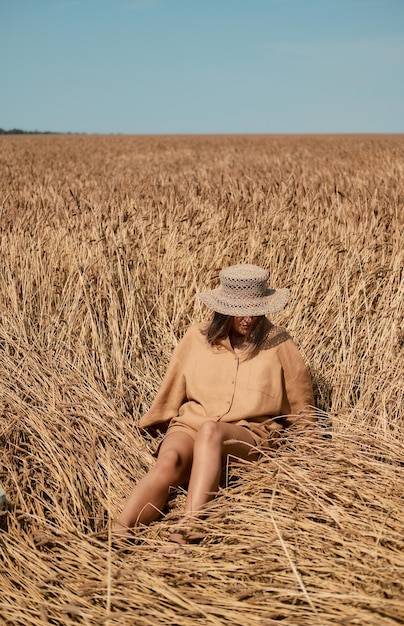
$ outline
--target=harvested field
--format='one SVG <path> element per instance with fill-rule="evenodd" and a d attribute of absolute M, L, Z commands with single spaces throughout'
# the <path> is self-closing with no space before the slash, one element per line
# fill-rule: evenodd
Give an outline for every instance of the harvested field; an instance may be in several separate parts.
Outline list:
<path fill-rule="evenodd" d="M 4 488 L 12 507 L 0 515 L 0 623 L 11 626 L 68 625 L 128 625 L 329 626 L 391 626 L 404 623 L 404 379 L 403 375 L 404 333 L 404 136 L 153 136 L 0 136 L 0 407 L 0 487 Z M 124 551 L 111 547 L 107 530 L 134 483 L 152 463 L 153 440 L 142 435 L 136 425 L 158 389 L 173 348 L 191 321 L 204 319 L 207 313 L 194 297 L 196 290 L 216 285 L 219 268 L 242 261 L 269 267 L 272 285 L 291 288 L 291 303 L 274 321 L 288 328 L 311 368 L 320 416 L 318 440 L 286 436 L 278 452 L 264 452 L 259 462 L 229 465 L 219 496 L 207 506 L 207 516 L 194 527 L 195 540 L 180 557 L 162 558 L 156 554 L 185 501 L 184 491 L 176 490 L 162 519 L 136 532 L 137 542 Z"/>

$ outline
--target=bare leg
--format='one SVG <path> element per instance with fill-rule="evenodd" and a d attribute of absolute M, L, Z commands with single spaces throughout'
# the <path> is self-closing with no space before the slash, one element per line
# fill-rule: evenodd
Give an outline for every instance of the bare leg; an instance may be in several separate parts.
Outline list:
<path fill-rule="evenodd" d="M 226 423 L 214 422 L 205 422 L 199 431 L 194 444 L 194 456 L 188 490 L 188 494 L 185 509 L 185 516 L 191 517 L 196 512 L 206 503 L 213 498 L 219 484 L 223 463 L 228 455 L 244 459 L 257 459 L 259 454 L 251 448 L 256 444 L 251 434 L 243 427 Z M 224 443 L 229 440 L 236 440 L 232 443 Z"/>
<path fill-rule="evenodd" d="M 170 540 L 179 543 L 186 543 L 182 530 L 188 526 L 190 520 L 207 502 L 213 498 L 218 488 L 222 470 L 223 463 L 229 455 L 239 458 L 255 460 L 259 454 L 251 448 L 256 444 L 248 430 L 240 426 L 224 423 L 210 421 L 204 423 L 198 432 L 194 445 L 194 454 L 189 484 L 184 517 L 175 532 L 171 535 Z M 232 443 L 224 443 L 229 440 L 236 440 Z"/>
<path fill-rule="evenodd" d="M 158 458 L 155 464 L 145 476 L 135 486 L 126 503 L 123 510 L 117 519 L 113 527 L 113 535 L 118 536 L 126 536 L 128 528 L 132 527 L 138 524 L 147 524 L 158 518 L 168 498 L 170 488 L 187 482 L 189 478 L 193 452 L 193 440 L 187 433 L 170 433 L 163 441 L 160 448 Z"/>

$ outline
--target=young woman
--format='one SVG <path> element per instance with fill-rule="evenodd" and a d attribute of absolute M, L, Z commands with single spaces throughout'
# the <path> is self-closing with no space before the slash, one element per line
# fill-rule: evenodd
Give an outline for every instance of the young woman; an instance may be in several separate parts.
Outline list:
<path fill-rule="evenodd" d="M 217 490 L 223 466 L 228 456 L 254 460 L 259 456 L 259 446 L 270 445 L 282 429 L 298 422 L 303 426 L 315 421 L 313 393 L 308 370 L 297 348 L 286 331 L 273 325 L 266 316 L 284 309 L 289 297 L 288 289 L 268 289 L 269 272 L 254 265 L 235 265 L 220 271 L 220 288 L 198 294 L 201 301 L 215 312 L 210 322 L 191 325 L 175 350 L 162 385 L 148 412 L 140 420 L 140 428 L 167 427 L 166 433 L 157 453 L 156 463 L 135 487 L 113 527 L 114 536 L 125 536 L 131 527 L 153 521 L 160 515 L 168 498 L 171 486 L 188 485 L 184 517 L 171 534 L 171 551 L 175 545 L 186 543 L 186 531 L 191 519 L 197 515 Z"/>

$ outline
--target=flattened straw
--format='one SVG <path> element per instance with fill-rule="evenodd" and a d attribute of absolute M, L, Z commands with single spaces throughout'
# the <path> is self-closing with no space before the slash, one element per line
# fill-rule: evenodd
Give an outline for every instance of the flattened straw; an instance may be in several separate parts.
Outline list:
<path fill-rule="evenodd" d="M 280 532 L 279 528 L 277 524 L 273 515 L 273 511 L 274 497 L 278 487 L 279 482 L 279 478 L 280 472 L 278 471 L 276 475 L 276 481 L 273 488 L 271 501 L 271 505 L 269 509 L 269 513 L 271 518 L 272 523 L 274 527 L 283 550 L 287 558 L 291 568 L 299 586 L 301 589 L 305 598 L 312 609 L 320 626 L 321 626 L 321 622 L 316 609 L 311 600 L 302 579 L 300 574 L 290 556 L 289 552 Z"/>
<path fill-rule="evenodd" d="M 111 485 L 110 478 L 111 474 L 110 451 L 109 445 L 106 450 L 106 460 L 107 482 L 107 491 L 108 513 L 108 540 L 107 563 L 107 581 L 106 612 L 107 617 L 111 611 L 112 580 L 112 523 L 113 521 L 111 513 Z M 105 623 L 108 625 L 109 620 L 107 618 Z"/>

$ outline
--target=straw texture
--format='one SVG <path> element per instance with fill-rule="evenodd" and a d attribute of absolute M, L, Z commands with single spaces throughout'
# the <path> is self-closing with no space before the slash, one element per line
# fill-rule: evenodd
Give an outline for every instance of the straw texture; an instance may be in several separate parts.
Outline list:
<path fill-rule="evenodd" d="M 403 623 L 404 607 L 403 302 L 404 137 L 128 137 L 0 136 L 1 159 L 0 270 L 0 483 L 12 508 L 0 517 L 0 623 L 8 626 L 81 625 L 140 626 L 158 625 L 299 626 L 393 626 Z M 205 309 L 194 294 L 217 284 L 220 269 L 240 262 L 268 268 L 272 284 L 291 290 L 287 308 L 272 321 L 288 328 L 311 367 L 321 422 L 317 437 L 288 432 L 277 452 L 264 451 L 259 463 L 230 463 L 225 469 L 221 490 L 192 529 L 193 542 L 178 558 L 160 558 L 157 553 L 181 512 L 186 497 L 183 489 L 174 490 L 162 520 L 134 531 L 132 543 L 112 546 L 109 526 L 136 482 L 152 464 L 153 441 L 137 429 L 138 417 L 148 409 L 160 383 L 174 346 L 190 322 L 205 318 Z"/>

